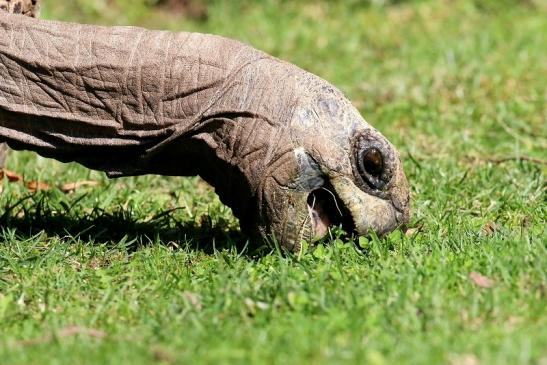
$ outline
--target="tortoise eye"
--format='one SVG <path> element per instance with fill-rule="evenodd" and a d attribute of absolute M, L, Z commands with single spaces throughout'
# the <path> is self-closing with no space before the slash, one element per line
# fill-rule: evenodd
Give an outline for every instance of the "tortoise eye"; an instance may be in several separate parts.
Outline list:
<path fill-rule="evenodd" d="M 362 155 L 362 166 L 365 173 L 377 178 L 378 178 L 382 175 L 384 168 L 384 163 L 383 159 L 382 154 L 378 149 L 374 148 L 366 149 Z"/>
<path fill-rule="evenodd" d="M 366 132 L 363 132 L 356 135 L 352 142 L 353 153 L 351 155 L 351 159 L 354 177 L 361 187 L 364 190 L 377 195 L 387 197 L 387 193 L 393 174 L 393 170 L 397 165 L 396 155 L 389 144 L 384 139 L 373 136 Z"/>
<path fill-rule="evenodd" d="M 387 182 L 386 167 L 384 156 L 380 149 L 373 147 L 368 147 L 359 151 L 356 157 L 357 163 L 357 169 L 360 176 L 365 183 L 372 189 L 383 189 Z"/>

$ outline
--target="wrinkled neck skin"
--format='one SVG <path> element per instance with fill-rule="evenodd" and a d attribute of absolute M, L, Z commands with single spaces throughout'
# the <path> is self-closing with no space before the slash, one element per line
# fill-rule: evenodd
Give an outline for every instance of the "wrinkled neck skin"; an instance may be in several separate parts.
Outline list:
<path fill-rule="evenodd" d="M 330 191 L 350 217 L 352 228 L 360 234 L 373 230 L 383 234 L 408 221 L 408 189 L 397 152 L 383 136 L 367 124 L 341 93 L 325 81 L 292 65 L 274 58 L 239 42 L 211 35 L 152 31 L 129 27 L 103 27 L 35 20 L 0 12 L 0 142 L 5 141 L 14 149 L 28 149 L 64 162 L 74 161 L 112 176 L 155 174 L 181 176 L 198 175 L 214 186 L 222 201 L 233 209 L 244 230 L 253 235 L 273 236 L 289 249 L 298 249 L 300 242 L 319 236 L 321 222 L 333 219 L 314 220 L 315 202 L 310 203 L 310 193 L 323 188 Z M 360 180 L 356 173 L 355 149 L 364 144 L 371 144 L 383 150 L 389 182 L 379 190 Z"/>

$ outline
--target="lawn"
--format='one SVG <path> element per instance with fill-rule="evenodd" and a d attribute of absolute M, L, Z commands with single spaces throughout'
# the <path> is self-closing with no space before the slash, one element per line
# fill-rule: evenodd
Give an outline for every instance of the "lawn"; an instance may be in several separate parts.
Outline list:
<path fill-rule="evenodd" d="M 206 20 L 186 18 L 177 13 L 144 6 L 145 2 L 77 0 L 70 3 L 47 1 L 42 15 L 47 18 L 106 24 L 137 24 L 152 28 L 208 32 L 237 38 L 317 74 L 341 88 L 370 122 L 399 147 L 412 188 L 413 204 L 411 230 L 405 234 L 397 230 L 385 238 L 345 242 L 336 236 L 293 256 L 257 242 L 247 242 L 230 210 L 221 204 L 210 187 L 198 179 L 149 176 L 113 180 L 75 164 L 61 164 L 26 152 L 12 153 L 6 167 L 28 180 L 48 184 L 50 189 L 33 192 L 24 183 L 3 181 L 0 196 L 0 364 L 162 364 L 270 363 L 317 364 L 547 364 L 547 254 L 545 173 L 547 154 L 547 5 L 541 1 L 431 1 L 401 2 L 373 1 L 368 7 L 357 2 L 211 1 Z M 63 184 L 92 180 L 93 184 L 63 193 Z"/>

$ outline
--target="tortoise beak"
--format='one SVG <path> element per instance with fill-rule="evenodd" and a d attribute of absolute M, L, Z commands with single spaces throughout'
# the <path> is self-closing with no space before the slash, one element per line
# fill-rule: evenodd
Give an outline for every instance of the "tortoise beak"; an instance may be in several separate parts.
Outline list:
<path fill-rule="evenodd" d="M 330 179 L 331 187 L 325 187 L 312 191 L 308 198 L 308 208 L 314 239 L 319 239 L 325 236 L 331 227 L 341 226 L 348 233 L 353 233 L 359 235 L 367 235 L 373 232 L 380 236 L 384 235 L 400 227 L 404 227 L 409 220 L 408 198 L 396 196 L 391 199 L 383 199 L 367 193 L 358 188 L 351 179 L 342 176 Z"/>

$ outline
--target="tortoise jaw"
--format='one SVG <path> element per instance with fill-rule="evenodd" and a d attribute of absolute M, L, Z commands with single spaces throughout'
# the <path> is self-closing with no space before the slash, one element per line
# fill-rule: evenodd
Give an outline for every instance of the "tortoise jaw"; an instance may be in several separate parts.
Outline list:
<path fill-rule="evenodd" d="M 307 206 L 309 222 L 311 229 L 311 241 L 317 241 L 328 235 L 332 228 L 340 227 L 349 235 L 365 236 L 373 233 L 382 236 L 400 227 L 404 227 L 409 221 L 408 206 L 399 207 L 390 200 L 381 198 L 365 193 L 354 185 L 350 179 L 341 177 L 333 179 L 325 185 L 310 192 L 307 199 Z"/>
<path fill-rule="evenodd" d="M 307 199 L 307 204 L 308 212 L 311 224 L 313 240 L 316 241 L 326 236 L 329 232 L 331 228 L 340 227 L 347 233 L 353 233 L 355 230 L 355 225 L 350 211 L 346 206 L 343 201 L 337 194 L 333 186 L 329 183 L 321 187 L 310 192 Z"/>
<path fill-rule="evenodd" d="M 322 207 L 318 203 L 317 206 L 314 202 L 314 204 L 308 204 L 308 213 L 310 218 L 312 231 L 312 240 L 318 240 L 327 235 L 329 228 L 331 225 L 331 221 L 325 213 Z"/>
<path fill-rule="evenodd" d="M 358 236 L 367 235 L 373 232 L 378 236 L 382 236 L 408 223 L 408 205 L 401 207 L 396 207 L 391 199 L 384 199 L 380 197 L 366 193 L 358 188 L 350 179 L 343 177 L 338 177 L 330 180 L 342 200 L 347 206 L 354 223 L 354 231 Z"/>

